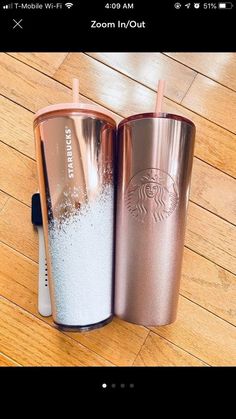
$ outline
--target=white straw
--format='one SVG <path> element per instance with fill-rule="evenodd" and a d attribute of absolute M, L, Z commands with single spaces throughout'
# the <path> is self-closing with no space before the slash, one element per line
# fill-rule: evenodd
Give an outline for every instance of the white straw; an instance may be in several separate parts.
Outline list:
<path fill-rule="evenodd" d="M 158 113 L 162 112 L 162 104 L 164 95 L 165 85 L 165 80 L 159 80 L 158 83 L 158 89 L 157 94 L 156 105 L 155 112 Z"/>
<path fill-rule="evenodd" d="M 73 96 L 73 101 L 74 103 L 78 103 L 79 101 L 79 79 L 75 78 L 73 78 L 72 88 Z"/>

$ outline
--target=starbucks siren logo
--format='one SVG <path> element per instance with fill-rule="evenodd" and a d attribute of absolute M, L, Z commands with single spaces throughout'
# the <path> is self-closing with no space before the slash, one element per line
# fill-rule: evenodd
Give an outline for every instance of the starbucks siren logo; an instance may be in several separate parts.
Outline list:
<path fill-rule="evenodd" d="M 170 175 L 162 170 L 151 168 L 139 172 L 134 176 L 133 176 L 128 185 L 125 195 L 125 201 L 129 212 L 138 222 L 145 223 L 143 222 L 151 221 L 155 223 L 163 220 L 170 216 L 175 209 L 178 203 L 178 192 L 174 181 Z"/>

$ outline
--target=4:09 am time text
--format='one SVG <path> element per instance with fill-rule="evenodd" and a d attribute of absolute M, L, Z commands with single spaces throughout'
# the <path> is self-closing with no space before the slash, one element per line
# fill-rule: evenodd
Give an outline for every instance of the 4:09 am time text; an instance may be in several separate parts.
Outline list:
<path fill-rule="evenodd" d="M 135 6 L 134 3 L 106 3 L 105 6 L 106 9 L 134 9 Z"/>

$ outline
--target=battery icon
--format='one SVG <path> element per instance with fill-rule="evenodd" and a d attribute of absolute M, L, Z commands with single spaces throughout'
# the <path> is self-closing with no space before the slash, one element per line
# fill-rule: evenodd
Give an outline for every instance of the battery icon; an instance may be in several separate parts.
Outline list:
<path fill-rule="evenodd" d="M 222 3 L 218 3 L 218 8 L 221 9 L 231 9 L 233 8 L 233 4 L 230 2 L 226 2 Z"/>

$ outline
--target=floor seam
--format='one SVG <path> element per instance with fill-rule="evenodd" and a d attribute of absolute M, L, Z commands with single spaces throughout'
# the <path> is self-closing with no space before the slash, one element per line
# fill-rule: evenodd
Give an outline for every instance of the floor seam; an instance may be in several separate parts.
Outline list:
<path fill-rule="evenodd" d="M 196 79 L 198 75 L 198 73 L 197 71 L 194 77 L 187 90 L 183 96 L 180 102 L 180 105 L 182 105 L 183 101 L 191 88 Z"/>
<path fill-rule="evenodd" d="M 147 329 L 148 331 L 147 335 L 144 340 L 144 341 L 141 346 L 136 356 L 135 357 L 134 362 L 133 360 L 132 366 L 134 366 L 134 364 L 141 351 L 145 344 L 151 332 L 150 329 Z"/>
<path fill-rule="evenodd" d="M 158 331 L 151 329 L 150 328 L 150 332 L 151 332 L 157 335 L 170 343 L 174 346 L 189 354 L 190 355 L 195 358 L 202 362 L 208 366 L 210 366 L 212 365 L 208 363 L 204 360 L 193 354 L 184 348 L 178 345 L 172 341 L 165 337 L 159 333 L 158 332 Z"/>
<path fill-rule="evenodd" d="M 1 350 L 0 353 L 0 354 L 4 355 L 2 356 L 10 360 L 11 361 L 15 362 L 15 363 L 19 365 L 12 365 L 12 367 L 15 366 L 13 367 L 21 366 L 19 367 L 24 366 L 18 362 L 20 361 L 15 360 L 14 358 L 10 357 Z"/>
<path fill-rule="evenodd" d="M 218 81 L 210 76 L 205 74 L 198 70 L 194 69 L 194 68 L 189 66 L 189 65 L 182 62 L 173 57 L 169 56 L 168 53 L 163 53 L 163 55 L 164 55 L 170 59 L 182 65 L 195 72 L 196 72 L 202 76 L 203 76 L 209 79 L 219 85 L 226 88 L 235 93 L 236 93 L 236 90 L 226 85 L 219 81 Z"/>
<path fill-rule="evenodd" d="M 180 292 L 180 295 L 185 299 L 195 304 L 202 309 L 207 311 L 209 313 L 221 320 L 227 323 L 233 327 L 236 328 L 236 325 L 232 323 L 228 320 L 225 319 L 221 317 L 217 314 L 212 312 L 212 311 L 205 307 L 200 304 L 194 300 L 191 300 L 191 299 Z"/>

